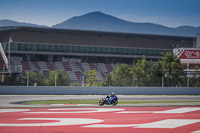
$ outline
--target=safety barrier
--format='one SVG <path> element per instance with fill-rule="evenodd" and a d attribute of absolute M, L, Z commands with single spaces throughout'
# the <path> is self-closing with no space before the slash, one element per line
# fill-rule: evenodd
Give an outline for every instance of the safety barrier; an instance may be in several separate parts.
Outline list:
<path fill-rule="evenodd" d="M 116 92 L 117 94 L 124 95 L 200 95 L 200 87 L 197 88 L 193 87 L 147 87 L 68 87 L 64 86 L 60 87 L 46 86 L 36 86 L 38 87 L 30 86 L 29 87 L 23 86 L 0 86 L 0 94 L 20 94 L 39 95 L 101 95 L 108 94 L 112 92 Z"/>

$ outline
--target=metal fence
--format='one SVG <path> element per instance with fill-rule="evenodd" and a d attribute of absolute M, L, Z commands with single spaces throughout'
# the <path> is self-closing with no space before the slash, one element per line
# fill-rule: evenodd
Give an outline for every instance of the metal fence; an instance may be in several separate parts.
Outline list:
<path fill-rule="evenodd" d="M 131 84 L 125 85 L 125 87 L 200 87 L 200 78 L 182 78 L 181 80 L 177 81 L 168 81 L 164 79 L 160 78 L 156 78 L 152 80 L 133 80 Z M 12 81 L 8 81 L 3 83 L 1 82 L 0 81 L 0 86 L 35 86 L 35 83 L 30 83 L 29 81 L 28 85 L 26 81 L 22 82 Z M 85 81 L 84 83 L 81 81 L 73 81 L 75 82 L 70 82 L 70 85 L 67 86 L 87 86 L 87 84 Z M 113 83 L 111 82 L 107 82 L 104 84 L 101 83 L 103 82 L 97 82 L 99 83 L 95 86 L 116 86 L 111 84 Z M 41 85 L 43 84 L 36 83 L 38 87 L 39 86 L 46 86 L 45 84 Z M 58 83 L 56 86 L 59 86 Z M 55 84 L 54 85 L 51 86 L 55 86 Z"/>

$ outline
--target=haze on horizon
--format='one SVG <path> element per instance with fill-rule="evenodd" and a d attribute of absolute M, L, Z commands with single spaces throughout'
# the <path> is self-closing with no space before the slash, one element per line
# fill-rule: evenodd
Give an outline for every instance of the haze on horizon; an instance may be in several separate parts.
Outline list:
<path fill-rule="evenodd" d="M 100 11 L 110 15 L 115 16 L 122 19 L 133 22 L 149 22 L 159 24 L 170 27 L 176 27 L 186 25 L 193 26 L 195 27 L 200 26 L 200 10 L 199 6 L 200 4 L 200 0 L 169 0 L 165 1 L 161 0 L 0 0 L 0 20 L 7 19 L 16 21 L 21 22 L 31 23 L 50 26 L 60 23 L 66 20 L 75 16 L 79 16 L 91 12 L 96 11 Z"/>

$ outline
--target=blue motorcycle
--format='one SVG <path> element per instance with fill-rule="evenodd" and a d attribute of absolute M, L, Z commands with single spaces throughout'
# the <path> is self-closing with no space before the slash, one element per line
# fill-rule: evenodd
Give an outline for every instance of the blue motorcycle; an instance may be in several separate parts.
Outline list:
<path fill-rule="evenodd" d="M 105 104 L 107 105 L 111 105 L 114 106 L 118 104 L 118 97 L 116 95 L 113 97 L 108 96 L 106 97 L 101 97 L 103 98 L 99 101 L 99 105 L 102 106 Z"/>

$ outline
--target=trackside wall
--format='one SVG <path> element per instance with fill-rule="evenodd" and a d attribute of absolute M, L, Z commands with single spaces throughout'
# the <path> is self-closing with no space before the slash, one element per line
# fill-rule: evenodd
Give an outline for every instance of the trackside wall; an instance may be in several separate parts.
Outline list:
<path fill-rule="evenodd" d="M 117 94 L 124 95 L 200 95 L 200 87 L 196 88 L 192 87 L 188 88 L 188 87 L 144 87 L 64 87 L 42 86 L 33 87 L 33 86 L 28 87 L 24 86 L 0 86 L 0 94 L 20 94 L 39 95 L 103 95 L 108 94 L 112 92 L 116 92 Z"/>

